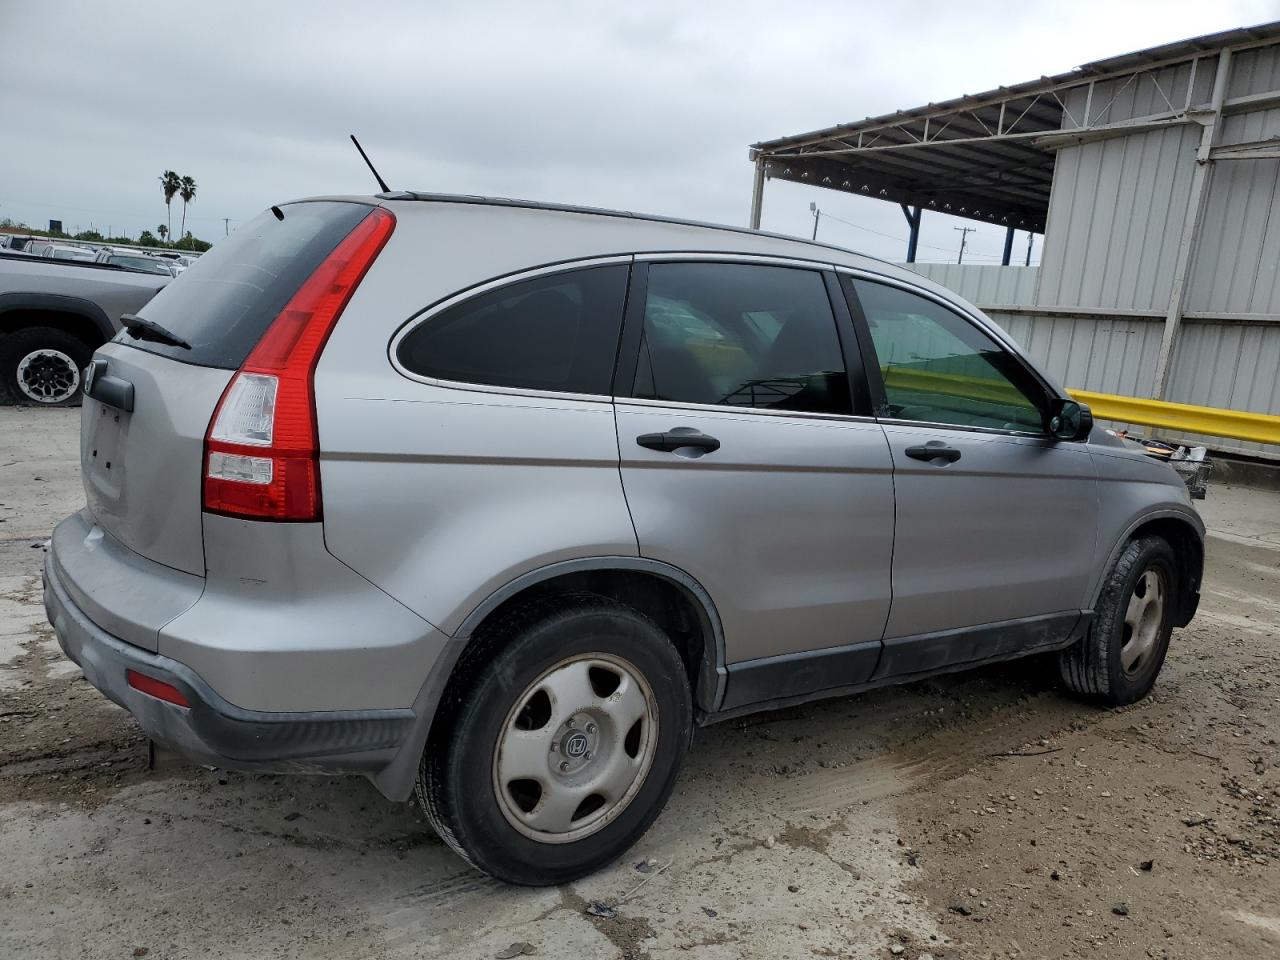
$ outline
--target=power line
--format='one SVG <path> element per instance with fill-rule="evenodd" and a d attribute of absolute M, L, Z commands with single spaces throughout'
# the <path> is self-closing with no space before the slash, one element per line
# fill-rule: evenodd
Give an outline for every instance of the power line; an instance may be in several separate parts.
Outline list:
<path fill-rule="evenodd" d="M 901 243 L 903 238 L 878 231 L 866 227 L 843 219 L 827 212 L 823 212 L 823 217 L 827 219 L 833 220 L 859 230 L 866 232 Z M 921 244 L 919 245 L 935 249 L 942 250 L 949 253 L 950 249 L 937 247 L 927 244 Z"/>
<path fill-rule="evenodd" d="M 968 233 L 972 232 L 976 232 L 976 228 L 965 226 L 963 227 L 953 227 L 953 229 L 961 232 L 962 236 L 957 260 L 957 264 L 963 263 L 963 257 Z"/>
<path fill-rule="evenodd" d="M 833 220 L 859 230 L 881 237 L 899 242 L 904 242 L 904 238 L 881 232 L 841 218 L 822 210 L 823 219 Z M 945 253 L 949 255 L 955 253 L 955 248 L 949 248 L 921 242 L 917 246 Z M 1001 258 L 997 255 L 969 253 L 971 259 L 989 260 L 997 263 Z M 976 228 L 964 228 L 970 231 L 976 230 Z"/>

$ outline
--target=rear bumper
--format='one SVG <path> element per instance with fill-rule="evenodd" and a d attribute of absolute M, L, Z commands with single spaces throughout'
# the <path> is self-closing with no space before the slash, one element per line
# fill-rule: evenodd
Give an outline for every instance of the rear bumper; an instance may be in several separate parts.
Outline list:
<path fill-rule="evenodd" d="M 92 685 L 132 714 L 150 737 L 194 758 L 237 769 L 297 772 L 375 774 L 387 766 L 414 732 L 416 714 L 413 708 L 308 712 L 271 712 L 247 710 L 226 701 L 190 668 L 170 658 L 135 647 L 104 631 L 72 600 L 50 552 L 44 567 L 44 599 L 47 615 L 67 656 L 79 665 Z M 191 706 L 183 707 L 152 697 L 129 686 L 125 675 L 129 668 L 172 685 L 181 691 Z"/>

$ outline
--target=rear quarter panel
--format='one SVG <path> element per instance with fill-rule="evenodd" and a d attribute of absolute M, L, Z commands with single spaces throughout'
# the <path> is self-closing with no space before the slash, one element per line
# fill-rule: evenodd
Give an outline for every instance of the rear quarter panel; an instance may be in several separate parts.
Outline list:
<path fill-rule="evenodd" d="M 415 383 L 398 398 L 347 398 L 327 405 L 321 428 L 325 539 L 329 551 L 447 634 L 454 634 L 467 615 L 495 591 L 522 574 L 559 561 L 589 557 L 638 555 L 635 535 L 623 495 L 618 466 L 617 439 L 611 403 L 522 398 Z M 378 386 L 345 379 L 326 381 L 344 393 L 376 392 Z"/>
<path fill-rule="evenodd" d="M 320 437 L 325 539 L 328 551 L 444 632 L 454 634 L 468 614 L 495 591 L 525 573 L 562 560 L 639 554 L 622 490 L 612 403 L 608 400 L 573 400 L 419 382 L 402 375 L 391 364 L 387 346 L 403 323 L 432 304 L 478 282 L 545 263 L 601 255 L 609 244 L 606 218 L 501 212 L 481 207 L 412 203 L 391 206 L 399 221 L 392 238 L 344 312 L 316 369 L 316 399 Z"/>

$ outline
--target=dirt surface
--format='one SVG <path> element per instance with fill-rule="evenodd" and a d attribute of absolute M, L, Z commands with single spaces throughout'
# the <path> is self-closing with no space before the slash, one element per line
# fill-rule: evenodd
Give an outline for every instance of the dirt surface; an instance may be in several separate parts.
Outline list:
<path fill-rule="evenodd" d="M 544 891 L 509 888 L 467 868 L 437 840 L 414 807 L 386 802 L 364 780 L 246 776 L 162 756 L 153 770 L 146 741 L 128 716 L 96 693 L 61 654 L 44 619 L 40 596 L 41 545 L 56 520 L 80 506 L 75 411 L 0 410 L 0 957 L 495 957 L 516 948 L 555 958 L 1066 957 L 1270 958 L 1280 949 L 1280 494 L 1216 486 L 1203 510 L 1211 530 L 1205 596 L 1196 622 L 1177 634 L 1155 697 L 1126 710 L 1101 711 L 1059 693 L 1050 664 L 1026 663 L 735 721 L 701 730 L 668 810 L 624 862 L 576 884 Z"/>

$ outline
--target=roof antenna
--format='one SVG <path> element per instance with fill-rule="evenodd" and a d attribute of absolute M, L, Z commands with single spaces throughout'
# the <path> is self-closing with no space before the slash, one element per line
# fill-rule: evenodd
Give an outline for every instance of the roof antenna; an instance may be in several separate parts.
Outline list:
<path fill-rule="evenodd" d="M 387 193 L 391 192 L 389 187 L 379 174 L 353 133 L 349 137 L 372 173 L 380 187 L 382 192 Z"/>

